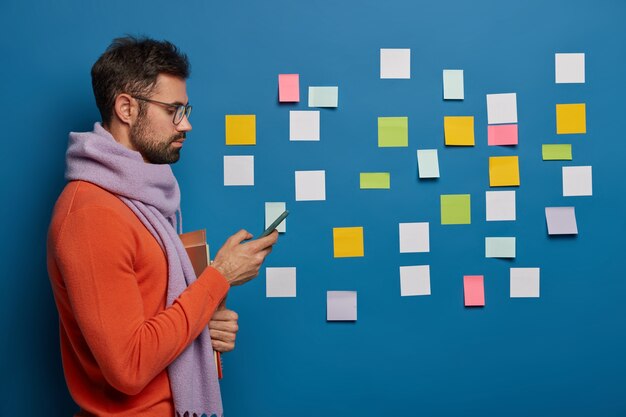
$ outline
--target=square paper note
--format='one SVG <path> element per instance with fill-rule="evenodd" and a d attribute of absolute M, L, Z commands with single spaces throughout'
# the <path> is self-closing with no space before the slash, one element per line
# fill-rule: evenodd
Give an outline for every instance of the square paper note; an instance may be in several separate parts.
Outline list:
<path fill-rule="evenodd" d="M 321 170 L 317 171 L 295 171 L 295 197 L 296 201 L 317 201 L 326 200 L 325 189 L 325 171 Z"/>
<path fill-rule="evenodd" d="M 380 79 L 410 79 L 410 49 L 380 49 Z"/>
<path fill-rule="evenodd" d="M 445 145 L 452 146 L 474 146 L 475 142 L 474 133 L 474 116 L 444 116 L 444 137 Z"/>
<path fill-rule="evenodd" d="M 487 94 L 487 101 L 488 124 L 495 124 L 518 123 L 517 113 L 516 93 L 506 93 L 504 94 Z"/>
<path fill-rule="evenodd" d="M 577 225 L 575 214 L 575 207 L 546 207 L 545 209 L 548 232 L 549 235 L 563 235 L 578 234 Z"/>
<path fill-rule="evenodd" d="M 563 182 L 563 196 L 592 196 L 592 166 L 567 166 L 562 168 Z"/>
<path fill-rule="evenodd" d="M 540 294 L 540 268 L 510 268 L 510 298 L 539 298 Z"/>
<path fill-rule="evenodd" d="M 299 102 L 299 74 L 279 74 L 279 102 Z"/>
<path fill-rule="evenodd" d="M 286 209 L 286 202 L 265 202 L 265 228 L 269 227 Z M 287 219 L 285 219 L 277 226 L 276 230 L 280 233 L 286 233 L 286 225 Z"/>
<path fill-rule="evenodd" d="M 226 145 L 256 145 L 256 115 L 225 115 L 225 122 Z"/>
<path fill-rule="evenodd" d="M 400 266 L 401 296 L 412 296 L 429 295 L 431 294 L 430 281 L 430 270 L 429 265 L 421 265 L 417 266 Z"/>
<path fill-rule="evenodd" d="M 399 223 L 400 253 L 406 253 L 429 252 L 429 222 L 420 222 L 416 223 Z"/>
<path fill-rule="evenodd" d="M 464 276 L 464 296 L 465 306 L 485 306 L 484 285 L 484 276 Z"/>
<path fill-rule="evenodd" d="M 512 221 L 516 220 L 516 215 L 515 192 L 514 190 L 510 191 L 486 191 L 486 221 Z"/>
<path fill-rule="evenodd" d="M 438 159 L 438 154 L 437 149 L 429 149 L 427 150 L 417 150 L 417 158 L 418 162 L 419 178 L 440 178 Z"/>
<path fill-rule="evenodd" d="M 320 112 L 316 110 L 317 111 L 290 111 L 290 141 L 320 141 Z"/>
<path fill-rule="evenodd" d="M 266 270 L 266 297 L 296 297 L 296 267 L 268 267 Z"/>
<path fill-rule="evenodd" d="M 572 144 L 542 144 L 542 160 L 572 160 Z"/>
<path fill-rule="evenodd" d="M 245 155 L 243 156 L 224 156 L 224 186 L 254 186 L 254 156 L 250 155 Z"/>
<path fill-rule="evenodd" d="M 555 53 L 555 83 L 585 83 L 585 53 Z"/>
<path fill-rule="evenodd" d="M 327 321 L 357 321 L 357 291 L 327 291 Z"/>
<path fill-rule="evenodd" d="M 338 86 L 329 86 L 327 87 L 309 87 L 309 96 L 308 107 L 321 107 L 336 108 L 338 105 Z"/>
<path fill-rule="evenodd" d="M 441 224 L 471 224 L 471 211 L 470 194 L 458 194 L 456 195 L 440 195 L 441 213 Z"/>
<path fill-rule="evenodd" d="M 443 78 L 444 100 L 464 100 L 464 77 L 463 70 L 443 70 Z"/>
<path fill-rule="evenodd" d="M 518 145 L 518 128 L 517 124 L 506 124 L 504 125 L 492 125 L 488 126 L 488 146 L 507 145 Z"/>
<path fill-rule="evenodd" d="M 360 175 L 360 189 L 390 189 L 390 173 L 386 172 L 361 172 Z"/>
<path fill-rule="evenodd" d="M 520 186 L 520 181 L 518 156 L 504 156 L 500 157 L 489 157 L 489 170 L 490 186 L 492 187 L 507 186 Z"/>
<path fill-rule="evenodd" d="M 408 117 L 378 117 L 378 147 L 408 147 Z"/>
<path fill-rule="evenodd" d="M 516 258 L 516 237 L 485 237 L 485 254 L 486 258 Z"/>
<path fill-rule="evenodd" d="M 586 107 L 585 103 L 579 103 L 577 104 L 556 104 L 556 114 L 557 134 L 586 134 Z"/>
<path fill-rule="evenodd" d="M 344 227 L 342 228 L 333 228 L 334 258 L 348 257 L 364 257 L 363 227 Z"/>

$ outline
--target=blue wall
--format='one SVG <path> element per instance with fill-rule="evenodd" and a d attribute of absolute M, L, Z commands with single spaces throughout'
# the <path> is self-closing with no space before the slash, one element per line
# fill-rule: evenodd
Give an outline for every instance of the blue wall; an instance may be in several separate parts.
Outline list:
<path fill-rule="evenodd" d="M 298 298 L 265 299 L 265 275 L 229 294 L 229 305 L 241 314 L 237 350 L 225 356 L 224 402 L 227 416 L 537 416 L 626 415 L 626 281 L 624 277 L 625 220 L 624 101 L 626 94 L 625 2 L 572 0 L 507 2 L 492 0 L 430 2 L 405 0 L 369 1 L 295 1 L 91 2 L 68 0 L 51 2 L 3 2 L 0 6 L 2 162 L 2 277 L 0 287 L 2 318 L 0 415 L 70 416 L 75 410 L 64 383 L 58 345 L 57 317 L 45 267 L 45 236 L 51 208 L 63 185 L 64 155 L 68 131 L 89 130 L 98 116 L 90 88 L 89 68 L 113 38 L 128 32 L 172 40 L 191 56 L 193 73 L 187 87 L 194 108 L 192 132 L 175 170 L 182 188 L 186 230 L 207 227 L 213 253 L 230 234 L 243 227 L 257 234 L 262 230 L 264 201 L 286 201 L 290 210 L 287 231 L 265 265 L 298 267 Z M 484 193 L 488 189 L 488 156 L 520 155 L 521 186 L 517 190 L 517 222 L 484 222 Z M 306 108 L 306 86 L 339 85 L 339 109 L 321 111 L 321 142 L 289 143 L 288 110 Z M 486 94 L 517 92 L 520 142 L 516 148 L 486 147 Z M 443 146 L 443 115 L 475 115 L 476 147 L 451 150 Z M 257 114 L 257 147 L 224 146 L 224 114 Z M 255 154 L 255 187 L 223 187 L 222 160 L 224 154 Z M 327 198 L 326 202 L 294 202 L 294 170 L 326 169 Z M 325 319 L 326 290 L 358 290 L 358 322 L 326 323 Z M 544 207 L 574 204 L 581 233 L 574 238 L 549 238 L 546 233 Z M 587 83 L 567 85 L 554 83 L 554 52 L 586 52 Z M 379 80 L 379 48 L 412 48 L 411 80 Z M 377 116 L 409 116 L 409 148 L 377 149 Z M 541 299 L 509 299 L 509 270 L 513 266 L 541 267 Z M 439 194 L 471 193 L 472 225 L 440 226 Z M 399 254 L 398 222 L 430 221 L 431 253 Z M 364 226 L 365 258 L 333 259 L 332 227 Z M 555 103 L 587 103 L 587 135 L 556 136 Z M 562 165 L 593 165 L 594 197 L 561 197 Z M 431 264 L 431 297 L 400 297 L 399 265 Z M 417 179 L 415 149 L 439 148 L 442 178 L 428 183 Z M 510 262 L 484 258 L 484 236 L 517 236 L 517 258 Z M 481 309 L 463 308 L 463 274 L 485 274 L 487 306 Z M 296 105 L 277 105 L 277 73 L 301 73 L 302 102 Z M 465 69 L 465 101 L 442 101 L 441 73 L 444 68 Z M 391 191 L 359 191 L 359 171 L 391 171 Z M 574 160 L 569 164 L 541 161 L 541 143 L 573 143 Z"/>

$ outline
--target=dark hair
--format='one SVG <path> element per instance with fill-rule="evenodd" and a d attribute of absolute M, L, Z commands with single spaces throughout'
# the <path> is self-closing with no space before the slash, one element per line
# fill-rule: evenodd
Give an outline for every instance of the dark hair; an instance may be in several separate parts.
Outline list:
<path fill-rule="evenodd" d="M 187 56 L 181 52 L 176 46 L 167 41 L 159 41 L 145 37 L 126 36 L 114 39 L 112 43 L 91 68 L 92 85 L 96 103 L 101 115 L 103 124 L 108 124 L 111 120 L 115 99 L 120 93 L 148 96 L 154 89 L 158 75 L 163 73 L 187 79 L 190 73 L 190 66 Z"/>

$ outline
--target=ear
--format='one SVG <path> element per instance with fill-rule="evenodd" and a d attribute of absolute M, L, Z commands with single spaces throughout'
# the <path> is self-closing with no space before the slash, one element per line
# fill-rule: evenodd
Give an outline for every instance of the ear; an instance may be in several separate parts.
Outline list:
<path fill-rule="evenodd" d="M 125 124 L 132 125 L 136 119 L 139 111 L 138 105 L 136 100 L 132 98 L 129 94 L 121 93 L 116 98 L 114 104 L 114 111 L 115 115 L 121 122 Z"/>

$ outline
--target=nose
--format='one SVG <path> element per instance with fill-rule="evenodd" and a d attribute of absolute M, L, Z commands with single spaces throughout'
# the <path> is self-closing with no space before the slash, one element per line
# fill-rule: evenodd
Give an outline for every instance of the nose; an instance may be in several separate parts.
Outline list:
<path fill-rule="evenodd" d="M 176 127 L 178 131 L 183 132 L 191 131 L 192 130 L 192 126 L 186 114 L 181 121 Z"/>

